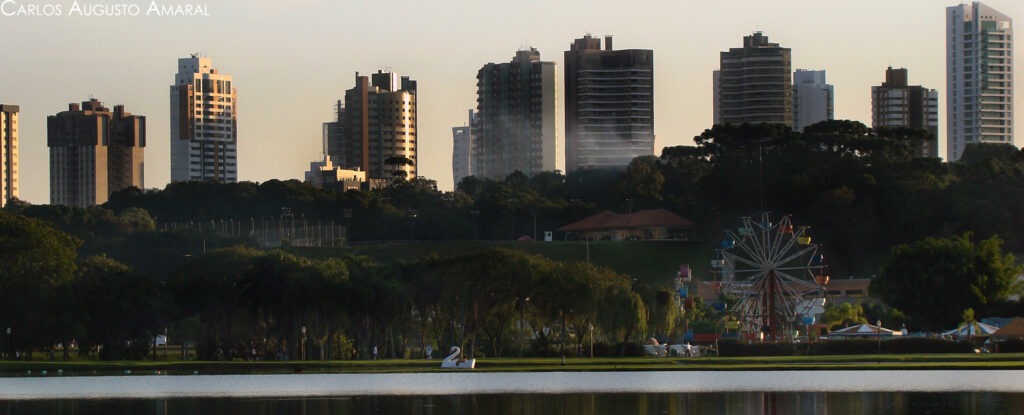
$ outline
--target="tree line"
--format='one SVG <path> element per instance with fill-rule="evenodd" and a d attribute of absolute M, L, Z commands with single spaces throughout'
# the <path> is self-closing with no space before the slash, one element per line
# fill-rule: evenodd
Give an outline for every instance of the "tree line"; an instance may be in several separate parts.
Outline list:
<path fill-rule="evenodd" d="M 331 221 L 346 226 L 345 244 L 396 240 L 509 240 L 555 228 L 603 210 L 667 208 L 697 223 L 709 260 L 722 230 L 738 217 L 765 210 L 791 215 L 821 242 L 833 276 L 881 276 L 872 293 L 920 325 L 948 325 L 963 309 L 930 316 L 926 310 L 958 294 L 954 305 L 979 312 L 1016 311 L 1005 299 L 1017 289 L 1004 281 L 1017 265 L 1001 251 L 1020 252 L 1024 227 L 1024 153 L 1009 145 L 969 145 L 958 162 L 916 157 L 914 150 L 930 137 L 923 129 L 872 129 L 853 121 L 827 121 L 798 133 L 776 125 L 716 125 L 694 138 L 695 146 L 665 147 L 660 156 L 638 157 L 627 168 L 542 173 L 529 177 L 517 172 L 500 181 L 468 177 L 451 192 L 438 191 L 435 181 L 416 177 L 370 192 L 320 190 L 296 181 L 226 184 L 210 182 L 172 183 L 162 190 L 129 189 L 113 194 L 105 206 L 83 209 L 10 203 L 6 208 L 0 291 L 4 300 L 0 324 L 13 327 L 9 347 L 42 348 L 75 340 L 83 345 L 102 345 L 110 357 L 146 354 L 143 340 L 164 331 L 196 343 L 202 357 L 234 355 L 257 348 L 260 356 L 297 356 L 296 351 L 339 358 L 367 355 L 374 345 L 398 357 L 432 342 L 457 344 L 482 355 L 509 355 L 512 348 L 541 354 L 570 347 L 592 332 L 606 344 L 640 341 L 648 333 L 678 334 L 682 327 L 714 326 L 717 314 L 701 304 L 683 311 L 672 301 L 669 271 L 663 284 L 638 284 L 629 275 L 582 264 L 556 262 L 515 251 L 494 251 L 385 264 L 336 252 L 309 258 L 292 250 L 258 251 L 244 226 L 232 233 L 166 228 L 168 223 L 251 223 L 288 214 L 307 220 Z M 972 257 L 976 266 L 957 277 L 921 265 L 920 243 L 929 252 L 954 252 Z M 914 301 L 902 293 L 926 289 L 936 293 L 933 305 Z M 867 304 L 863 310 L 871 318 L 894 313 Z M 834 312 L 854 320 L 864 317 L 846 310 Z M 982 240 L 980 250 L 957 239 Z M 990 283 L 974 281 L 978 275 L 999 279 Z M 981 264 L 997 262 L 995 274 Z M 53 266 L 45 273 L 29 264 Z"/>

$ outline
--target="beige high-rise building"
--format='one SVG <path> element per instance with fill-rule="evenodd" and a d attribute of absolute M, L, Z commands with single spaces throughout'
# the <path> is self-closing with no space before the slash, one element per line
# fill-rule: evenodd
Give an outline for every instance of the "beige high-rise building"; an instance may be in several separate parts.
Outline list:
<path fill-rule="evenodd" d="M 19 197 L 18 182 L 18 119 L 20 108 L 15 105 L 6 105 L 0 104 L 0 208 L 6 205 L 8 201 Z"/>
<path fill-rule="evenodd" d="M 180 58 L 174 84 L 170 86 L 171 181 L 218 181 L 226 183 L 237 183 L 237 94 L 231 75 L 223 74 L 213 68 L 211 59 L 192 54 L 189 58 Z"/>
<path fill-rule="evenodd" d="M 720 70 L 714 73 L 715 96 L 714 103 L 715 124 L 769 123 L 793 125 L 793 97 L 791 61 L 791 52 L 789 48 L 780 47 L 778 43 L 769 43 L 767 36 L 760 32 L 756 32 L 743 38 L 743 48 L 733 48 L 720 53 Z"/>
<path fill-rule="evenodd" d="M 908 82 L 908 71 L 904 68 L 894 69 L 890 66 L 885 73 L 885 82 L 878 86 L 872 86 L 872 128 L 893 127 L 925 128 L 931 135 L 929 139 L 915 148 L 916 156 L 936 158 L 939 156 L 938 147 L 938 91 L 920 86 L 911 86 Z"/>
<path fill-rule="evenodd" d="M 47 117 L 47 142 L 50 153 L 50 204 L 84 207 L 105 203 L 111 193 L 133 186 L 141 189 L 145 186 L 143 177 L 145 136 L 145 117 L 129 114 L 120 104 L 111 111 L 104 107 L 100 101 L 93 99 L 80 103 L 71 103 L 68 110 Z"/>
<path fill-rule="evenodd" d="M 328 153 L 336 165 L 344 169 L 366 171 L 366 178 L 372 188 L 392 180 L 411 179 L 417 176 L 417 122 L 416 81 L 407 77 L 380 70 L 369 77 L 356 74 L 356 85 L 345 93 L 344 109 L 339 111 L 339 121 L 342 131 L 341 135 L 329 142 Z M 332 143 L 337 143 L 339 148 L 330 148 Z"/>

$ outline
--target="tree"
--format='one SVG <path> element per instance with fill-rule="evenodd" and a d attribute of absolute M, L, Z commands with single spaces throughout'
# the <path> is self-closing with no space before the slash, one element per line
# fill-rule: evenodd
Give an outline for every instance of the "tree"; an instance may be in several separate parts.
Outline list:
<path fill-rule="evenodd" d="M 864 311 L 862 306 L 858 304 L 844 303 L 840 305 L 830 304 L 825 307 L 825 311 L 823 317 L 823 324 L 827 325 L 830 330 L 842 326 L 847 326 L 855 324 L 865 324 L 869 322 L 864 316 Z"/>
<path fill-rule="evenodd" d="M 665 178 L 657 167 L 658 158 L 651 156 L 634 158 L 618 180 L 616 187 L 619 197 L 623 199 L 635 199 L 643 205 L 651 205 L 661 202 Z"/>
<path fill-rule="evenodd" d="M 52 321 L 48 312 L 48 305 L 52 302 L 55 292 L 73 281 L 76 268 L 75 261 L 80 241 L 55 229 L 44 222 L 0 211 L 0 326 L 11 329 L 14 334 L 12 340 L 16 345 L 7 345 L 7 353 L 17 347 L 47 346 L 48 341 L 57 340 L 55 331 L 49 326 Z"/>
<path fill-rule="evenodd" d="M 81 312 L 78 318 L 84 328 L 84 335 L 78 339 L 84 351 L 93 346 L 101 346 L 99 357 L 104 360 L 141 359 L 146 356 L 163 320 L 163 309 L 166 305 L 166 294 L 161 284 L 153 278 L 135 273 L 127 266 L 104 256 L 84 258 L 79 265 L 79 277 L 75 283 L 73 291 L 75 303 Z M 60 339 L 65 342 L 72 339 Z"/>
<path fill-rule="evenodd" d="M 972 308 L 984 314 L 990 306 L 1002 301 L 1013 292 L 1015 279 L 1022 272 L 1022 267 L 1017 265 L 1013 254 L 1002 254 L 1002 241 L 997 235 L 976 244 L 972 242 L 970 233 L 965 233 L 960 236 L 949 238 L 928 238 L 910 245 L 900 245 L 893 249 L 891 259 L 883 268 L 881 275 L 871 282 L 871 292 L 885 302 L 901 310 L 920 327 L 927 330 L 936 330 L 958 323 L 962 310 Z"/>

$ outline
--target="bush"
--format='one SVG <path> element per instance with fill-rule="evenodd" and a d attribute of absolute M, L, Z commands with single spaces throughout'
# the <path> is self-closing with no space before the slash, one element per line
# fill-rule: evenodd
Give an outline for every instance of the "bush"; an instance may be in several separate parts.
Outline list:
<path fill-rule="evenodd" d="M 931 338 L 901 338 L 881 341 L 880 345 L 877 340 L 863 339 L 834 340 L 814 343 L 749 343 L 739 340 L 719 340 L 719 355 L 733 357 L 768 356 L 827 355 L 848 355 L 877 354 L 881 345 L 881 353 L 894 354 L 939 353 L 972 353 L 975 348 L 968 342 L 954 342 L 946 340 Z M 1019 344 L 1024 348 L 1024 341 Z M 1004 351 L 1001 345 L 1000 352 Z"/>
<path fill-rule="evenodd" d="M 800 344 L 788 343 L 748 343 L 742 340 L 720 340 L 718 343 L 718 355 L 724 357 L 776 356 L 791 356 L 800 354 L 797 347 Z"/>
<path fill-rule="evenodd" d="M 1000 353 L 1020 353 L 1024 352 L 1024 340 L 1016 339 L 1011 339 L 1005 341 L 999 342 L 995 344 L 995 350 Z"/>

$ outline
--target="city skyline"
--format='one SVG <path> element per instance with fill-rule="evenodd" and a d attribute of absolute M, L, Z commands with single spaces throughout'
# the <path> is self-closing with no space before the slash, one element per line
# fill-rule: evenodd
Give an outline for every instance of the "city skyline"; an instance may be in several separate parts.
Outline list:
<path fill-rule="evenodd" d="M 6 48 L 6 76 L 0 80 L 0 103 L 20 106 L 20 197 L 34 204 L 46 203 L 49 194 L 45 118 L 77 97 L 96 95 L 149 116 L 146 175 L 148 187 L 163 188 L 170 180 L 167 83 L 172 80 L 176 59 L 198 50 L 241 83 L 238 114 L 239 180 L 301 179 L 311 160 L 320 159 L 322 121 L 330 119 L 336 99 L 348 88 L 352 72 L 386 66 L 419 80 L 420 175 L 437 181 L 441 189 L 451 190 L 451 127 L 465 122 L 465 111 L 475 103 L 475 74 L 481 62 L 505 62 L 510 48 L 534 47 L 564 68 L 560 55 L 573 40 L 591 32 L 594 36 L 615 35 L 615 49 L 652 49 L 660 56 L 655 66 L 656 156 L 666 146 L 693 145 L 692 138 L 711 126 L 711 72 L 718 67 L 719 52 L 736 46 L 737 39 L 758 30 L 792 51 L 793 68 L 825 69 L 836 89 L 835 118 L 871 123 L 870 89 L 887 66 L 906 67 L 914 74 L 915 83 L 936 87 L 945 85 L 945 12 L 957 2 L 937 1 L 892 3 L 878 0 L 859 2 L 788 1 L 733 4 L 651 1 L 626 4 L 577 2 L 539 3 L 513 9 L 497 5 L 443 1 L 394 7 L 337 4 L 313 0 L 285 3 L 258 0 L 239 5 L 225 1 L 205 1 L 209 17 L 162 17 L 0 16 L 0 33 L 19 41 Z M 983 3 L 1015 19 L 1024 16 L 1024 3 L 1012 0 L 992 0 Z M 393 31 L 379 31 L 372 10 L 390 9 L 403 26 Z M 77 71 L 68 68 L 101 64 L 117 71 Z M 563 143 L 559 142 L 558 168 L 564 169 Z M 69 41 L 88 32 L 90 43 Z M 531 21 L 530 25 L 502 25 L 512 20 Z M 940 155 L 945 155 L 945 137 L 940 138 Z M 938 131 L 946 130 L 944 115 Z M 940 114 L 945 114 L 945 102 L 940 102 Z M 1014 115 L 1024 116 L 1019 104 Z M 1013 48 L 1020 57 L 1020 41 Z M 274 31 L 258 29 L 273 25 Z M 564 139 L 563 125 L 557 134 Z"/>

